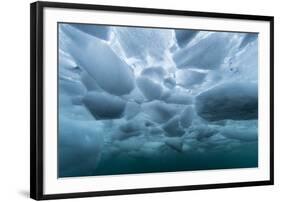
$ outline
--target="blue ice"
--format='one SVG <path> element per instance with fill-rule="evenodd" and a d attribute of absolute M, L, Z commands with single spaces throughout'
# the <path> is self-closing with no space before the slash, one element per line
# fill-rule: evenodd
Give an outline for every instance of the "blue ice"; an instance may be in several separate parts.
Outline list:
<path fill-rule="evenodd" d="M 59 103 L 59 177 L 65 177 L 173 171 L 247 167 L 257 167 L 258 123 L 258 71 L 259 67 L 258 56 L 259 38 L 257 33 L 241 33 L 217 31 L 204 31 L 166 28 L 164 29 L 136 27 L 59 23 L 59 58 L 58 63 Z M 235 157 L 236 153 L 243 154 Z"/>

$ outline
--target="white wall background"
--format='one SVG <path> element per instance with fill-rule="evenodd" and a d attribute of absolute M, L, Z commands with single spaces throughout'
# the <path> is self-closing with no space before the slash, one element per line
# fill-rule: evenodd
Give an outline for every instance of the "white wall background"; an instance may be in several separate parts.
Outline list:
<path fill-rule="evenodd" d="M 0 6 L 0 96 L 0 201 L 14 201 L 18 202 L 31 200 L 29 198 L 29 6 L 30 0 L 19 0 L 7 1 L 2 0 Z M 136 202 L 141 201 L 214 201 L 218 202 L 223 201 L 233 202 L 242 201 L 253 201 L 257 202 L 272 201 L 280 201 L 281 191 L 281 157 L 280 159 L 281 149 L 280 139 L 281 125 L 279 122 L 281 119 L 281 103 L 281 92 L 277 86 L 281 86 L 281 68 L 281 61 L 279 56 L 281 51 L 281 43 L 280 39 L 281 31 L 281 18 L 280 5 L 278 5 L 279 0 L 254 0 L 256 1 L 236 0 L 229 1 L 223 0 L 214 0 L 210 1 L 206 0 L 141 0 L 85 0 L 81 1 L 70 0 L 76 3 L 86 3 L 142 7 L 163 8 L 202 11 L 221 12 L 264 15 L 275 15 L 275 128 L 275 186 L 270 186 L 220 189 L 214 190 L 193 191 L 122 196 L 115 196 L 94 198 L 72 199 L 67 201 L 89 201 L 94 200 L 98 202 L 121 202 L 132 201 Z"/>

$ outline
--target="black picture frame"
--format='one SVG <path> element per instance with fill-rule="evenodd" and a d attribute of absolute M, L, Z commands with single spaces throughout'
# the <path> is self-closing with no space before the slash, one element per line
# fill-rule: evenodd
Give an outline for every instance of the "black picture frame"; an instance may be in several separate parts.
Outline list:
<path fill-rule="evenodd" d="M 30 54 L 30 118 L 30 197 L 37 200 L 56 199 L 113 195 L 132 194 L 144 193 L 163 192 L 221 188 L 267 185 L 274 185 L 274 97 L 274 17 L 270 16 L 247 15 L 207 12 L 201 12 L 177 10 L 143 8 L 112 6 L 96 5 L 69 3 L 47 2 L 35 2 L 30 5 L 30 45 L 31 49 Z M 43 9 L 47 7 L 52 8 L 90 10 L 113 11 L 117 11 L 135 13 L 158 14 L 182 16 L 188 16 L 212 18 L 238 19 L 243 20 L 266 21 L 270 23 L 270 110 L 270 175 L 270 179 L 265 181 L 256 181 L 232 183 L 211 184 L 165 187 L 144 188 L 138 189 L 104 191 L 86 192 L 57 194 L 45 195 L 43 191 L 43 111 L 44 100 L 43 93 L 43 34 L 43 26 L 44 20 Z"/>

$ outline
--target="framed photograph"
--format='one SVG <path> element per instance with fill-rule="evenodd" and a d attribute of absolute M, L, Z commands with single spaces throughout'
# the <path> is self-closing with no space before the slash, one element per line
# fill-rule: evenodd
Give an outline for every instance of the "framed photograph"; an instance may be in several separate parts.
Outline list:
<path fill-rule="evenodd" d="M 268 16 L 249 15 L 125 7 L 49 2 L 36 2 L 31 4 L 31 177 L 31 197 L 35 200 L 176 191 L 264 185 L 273 185 L 273 113 L 274 17 Z"/>

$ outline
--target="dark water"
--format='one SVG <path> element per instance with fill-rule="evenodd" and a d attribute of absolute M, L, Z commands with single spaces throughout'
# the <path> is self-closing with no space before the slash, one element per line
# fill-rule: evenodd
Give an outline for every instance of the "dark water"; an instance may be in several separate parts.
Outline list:
<path fill-rule="evenodd" d="M 131 157 L 125 154 L 121 154 L 102 160 L 96 170 L 91 174 L 92 176 L 105 175 L 135 174 L 142 173 L 166 172 L 187 171 L 222 169 L 250 168 L 258 167 L 258 146 L 257 142 L 252 142 L 238 147 L 231 151 L 223 151 L 203 152 L 176 153 L 172 153 L 169 155 L 161 156 L 157 158 Z M 76 177 L 74 176 L 68 175 L 63 177 Z"/>

